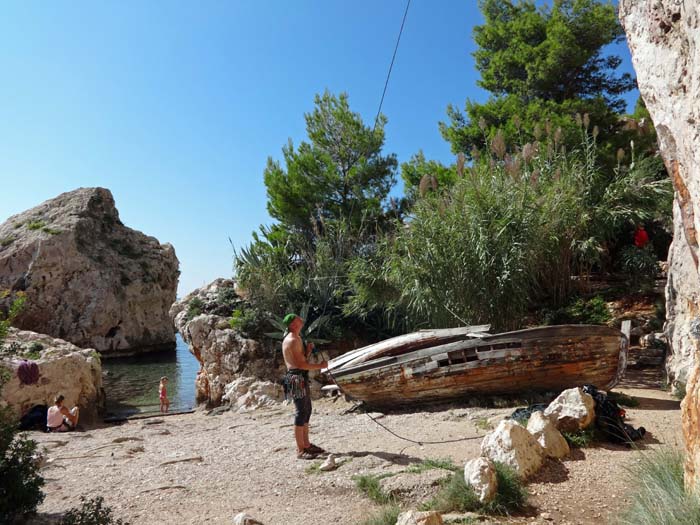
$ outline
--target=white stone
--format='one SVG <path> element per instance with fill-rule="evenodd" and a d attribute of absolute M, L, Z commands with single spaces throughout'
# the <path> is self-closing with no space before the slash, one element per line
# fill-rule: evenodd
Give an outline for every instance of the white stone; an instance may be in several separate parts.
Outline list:
<path fill-rule="evenodd" d="M 429 511 L 423 512 L 412 510 L 400 514 L 395 525 L 443 525 L 442 515 L 435 511 Z"/>
<path fill-rule="evenodd" d="M 82 188 L 60 195 L 22 213 L 12 216 L 0 225 L 0 290 L 19 289 L 26 291 L 26 304 L 13 324 L 20 328 L 43 333 L 69 341 L 82 348 L 94 348 L 105 354 L 132 354 L 165 346 L 175 347 L 175 334 L 167 311 L 175 300 L 179 273 L 179 263 L 172 246 L 125 226 L 120 220 L 112 194 L 105 188 Z"/>
<path fill-rule="evenodd" d="M 498 485 L 497 480 L 496 471 L 492 461 L 484 457 L 480 457 L 471 460 L 466 463 L 464 469 L 464 476 L 466 484 L 472 487 L 478 497 L 480 502 L 487 503 L 493 500 L 497 492 Z"/>
<path fill-rule="evenodd" d="M 263 525 L 262 523 L 249 515 L 245 514 L 246 513 L 241 512 L 234 517 L 233 522 L 234 525 Z"/>
<path fill-rule="evenodd" d="M 566 456 L 570 453 L 570 449 L 566 440 L 563 436 L 550 420 L 540 411 L 534 411 L 528 421 L 527 430 L 536 438 L 538 442 L 543 448 L 546 455 L 553 458 L 561 458 Z"/>
<path fill-rule="evenodd" d="M 59 393 L 65 396 L 64 405 L 70 408 L 74 406 L 80 407 L 80 422 L 89 424 L 95 421 L 104 401 L 102 391 L 102 373 L 100 360 L 95 351 L 91 349 L 81 349 L 68 342 L 45 335 L 32 332 L 11 329 L 4 345 L 18 345 L 22 349 L 17 356 L 0 356 L 0 368 L 8 369 L 10 377 L 0 392 L 0 398 L 5 406 L 10 406 L 16 414 L 21 416 L 35 405 L 52 405 L 55 397 Z M 22 384 L 17 374 L 23 353 L 28 350 L 32 344 L 39 344 L 43 347 L 35 361 L 38 365 L 40 377 L 36 383 L 31 385 Z"/>
<path fill-rule="evenodd" d="M 329 454 L 325 461 L 320 465 L 319 470 L 324 471 L 329 471 L 333 470 L 337 468 L 337 463 L 336 465 L 335 457 L 333 454 Z"/>
<path fill-rule="evenodd" d="M 495 461 L 502 462 L 514 468 L 521 477 L 525 478 L 537 471 L 543 464 L 544 452 L 541 446 L 528 430 L 512 420 L 502 420 L 494 431 L 485 436 L 481 445 L 481 452 L 483 456 Z"/>
<path fill-rule="evenodd" d="M 577 387 L 565 390 L 545 409 L 544 414 L 547 417 L 553 422 L 557 429 L 563 432 L 574 432 L 587 427 L 594 421 L 595 415 L 595 401 L 589 394 L 585 393 L 582 389 Z"/>

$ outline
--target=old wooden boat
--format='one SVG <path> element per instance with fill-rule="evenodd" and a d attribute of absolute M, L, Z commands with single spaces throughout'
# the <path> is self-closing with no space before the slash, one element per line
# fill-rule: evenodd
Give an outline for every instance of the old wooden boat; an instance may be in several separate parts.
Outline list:
<path fill-rule="evenodd" d="M 327 371 L 342 392 L 373 407 L 388 408 L 419 403 L 468 398 L 472 396 L 509 394 L 542 391 L 558 391 L 578 385 L 592 384 L 602 389 L 610 389 L 621 379 L 627 364 L 628 338 L 617 329 L 594 325 L 560 325 L 534 328 L 492 335 L 487 333 L 485 326 L 459 328 L 448 331 L 435 330 L 410 334 L 349 352 L 329 362 Z"/>

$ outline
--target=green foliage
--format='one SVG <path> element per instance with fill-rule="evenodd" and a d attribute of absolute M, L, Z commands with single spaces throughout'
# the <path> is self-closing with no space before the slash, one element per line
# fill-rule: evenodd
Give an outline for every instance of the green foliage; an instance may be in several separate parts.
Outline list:
<path fill-rule="evenodd" d="M 673 194 L 668 180 L 657 180 L 649 162 L 632 160 L 628 165 L 619 165 L 612 174 L 606 174 L 598 168 L 596 136 L 580 128 L 581 142 L 579 149 L 568 151 L 562 147 L 560 132 L 552 131 L 535 143 L 521 144 L 517 155 L 510 155 L 503 134 L 498 134 L 489 144 L 489 153 L 480 156 L 450 190 L 420 199 L 414 207 L 411 222 L 377 245 L 375 250 L 352 262 L 349 274 L 354 293 L 344 311 L 360 316 L 379 309 L 401 313 L 408 327 L 443 326 L 471 323 L 492 323 L 494 330 L 518 328 L 526 312 L 537 304 L 563 305 L 572 294 L 572 275 L 586 275 L 610 253 L 610 248 L 630 225 L 667 213 L 667 200 Z"/>
<path fill-rule="evenodd" d="M 562 432 L 562 434 L 572 448 L 585 448 L 590 446 L 598 440 L 595 429 L 593 428 L 586 428 L 588 429 L 583 429 L 576 432 Z"/>
<path fill-rule="evenodd" d="M 11 235 L 0 239 L 0 247 L 6 247 L 12 244 L 16 239 L 17 238 Z"/>
<path fill-rule="evenodd" d="M 202 310 L 204 306 L 204 302 L 198 297 L 195 297 L 189 301 L 185 318 L 188 321 L 201 314 L 202 314 Z"/>
<path fill-rule="evenodd" d="M 229 327 L 242 333 L 249 336 L 257 336 L 262 335 L 262 331 L 266 328 L 267 322 L 266 316 L 257 309 L 246 305 L 242 305 L 238 308 L 234 309 L 229 320 Z"/>
<path fill-rule="evenodd" d="M 457 169 L 445 166 L 441 162 L 426 159 L 422 151 L 412 156 L 409 161 L 401 164 L 401 177 L 404 183 L 404 190 L 408 201 L 412 203 L 422 196 L 432 192 L 438 191 L 452 187 L 457 179 Z"/>
<path fill-rule="evenodd" d="M 395 525 L 401 510 L 398 505 L 393 504 L 383 506 L 379 511 L 362 522 L 362 525 Z"/>
<path fill-rule="evenodd" d="M 357 489 L 367 497 L 373 501 L 380 504 L 387 504 L 393 502 L 393 498 L 382 490 L 379 482 L 381 479 L 392 476 L 394 474 L 375 475 L 367 474 L 365 475 L 359 475 L 354 477 L 355 485 Z"/>
<path fill-rule="evenodd" d="M 32 458 L 37 450 L 37 443 L 27 438 L 25 434 L 20 434 L 17 429 L 17 421 L 7 408 L 1 408 L 0 413 L 0 515 L 10 523 L 15 519 L 34 512 L 44 498 L 41 488 L 44 484 L 44 479 L 40 476 L 38 467 Z"/>
<path fill-rule="evenodd" d="M 683 455 L 681 451 L 668 448 L 663 448 L 648 452 L 640 452 L 642 458 L 629 472 L 629 495 L 632 500 L 630 507 L 618 518 L 621 525 L 688 525 L 700 523 L 700 499 L 696 493 L 687 492 L 684 487 Z"/>
<path fill-rule="evenodd" d="M 494 462 L 498 485 L 497 494 L 493 501 L 485 505 L 480 502 L 472 487 L 466 484 L 462 470 L 456 472 L 442 485 L 440 490 L 434 498 L 423 504 L 422 509 L 427 510 L 435 510 L 442 513 L 449 512 L 466 512 L 477 511 L 486 513 L 507 515 L 523 508 L 527 502 L 528 494 L 523 482 L 512 468 L 502 463 Z"/>
<path fill-rule="evenodd" d="M 104 504 L 104 498 L 100 496 L 89 498 L 80 496 L 81 506 L 69 510 L 64 516 L 59 525 L 128 525 L 128 522 L 113 517 L 112 513 L 112 509 Z"/>
<path fill-rule="evenodd" d="M 271 216 L 287 227 L 306 236 L 312 236 L 322 221 L 343 220 L 354 229 L 359 229 L 368 216 L 375 218 L 383 214 L 382 204 L 394 182 L 394 173 L 397 163 L 395 155 L 383 156 L 381 150 L 384 143 L 384 127 L 386 119 L 381 117 L 374 129 L 363 124 L 360 114 L 351 112 L 346 94 L 335 96 L 326 91 L 323 95 L 316 95 L 314 111 L 305 115 L 307 134 L 310 142 L 302 142 L 296 150 L 291 142 L 282 150 L 286 169 L 270 158 L 264 176 L 268 199 L 268 210 Z"/>
<path fill-rule="evenodd" d="M 27 228 L 30 230 L 39 230 L 45 227 L 46 225 L 45 221 L 37 219 L 35 220 L 29 221 L 27 224 Z"/>
<path fill-rule="evenodd" d="M 603 325 L 607 324 L 613 319 L 609 308 L 606 302 L 602 296 L 597 295 L 590 299 L 578 298 L 572 303 L 560 309 L 546 312 L 544 317 L 546 324 L 598 324 Z"/>
<path fill-rule="evenodd" d="M 61 233 L 61 230 L 55 229 L 45 226 L 41 228 L 42 231 L 51 235 L 57 235 Z"/>
<path fill-rule="evenodd" d="M 427 458 L 418 463 L 411 465 L 404 471 L 410 473 L 421 473 L 433 469 L 440 469 L 454 471 L 458 471 L 461 469 L 453 463 L 451 459 L 435 459 Z"/>
<path fill-rule="evenodd" d="M 658 273 L 659 267 L 656 256 L 650 246 L 640 248 L 631 245 L 626 247 L 620 252 L 619 261 L 620 270 L 627 276 L 630 283 L 637 286 L 642 285 L 648 286 L 652 284 Z"/>
<path fill-rule="evenodd" d="M 635 87 L 634 79 L 627 73 L 619 74 L 620 57 L 614 55 L 602 56 L 602 48 L 623 38 L 615 7 L 595 0 L 557 0 L 551 8 L 537 8 L 535 1 L 483 0 L 479 3 L 486 23 L 474 28 L 474 38 L 478 47 L 474 57 L 481 78 L 478 84 L 493 95 L 484 105 L 467 101 L 465 115 L 452 106 L 448 108 L 449 123 L 440 123 L 443 136 L 451 143 L 454 152 L 471 153 L 473 148 L 482 149 L 493 137 L 497 129 L 501 129 L 510 143 L 516 137 L 522 141 L 534 139 L 536 123 L 549 120 L 554 129 L 562 127 L 564 143 L 571 144 L 577 141 L 575 115 L 587 113 L 600 128 L 603 140 L 615 140 L 619 113 L 626 107 L 621 95 Z"/>
<path fill-rule="evenodd" d="M 9 300 L 9 306 L 5 315 L 0 308 L 0 349 L 3 342 L 6 337 L 10 327 L 16 318 L 24 307 L 26 300 L 26 296 L 23 291 L 12 294 L 8 291 L 0 294 L 0 300 Z"/>

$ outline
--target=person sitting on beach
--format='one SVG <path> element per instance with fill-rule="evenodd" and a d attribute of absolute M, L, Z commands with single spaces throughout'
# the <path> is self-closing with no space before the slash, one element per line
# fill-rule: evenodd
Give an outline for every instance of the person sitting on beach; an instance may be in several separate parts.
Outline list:
<path fill-rule="evenodd" d="M 297 449 L 297 458 L 302 459 L 313 459 L 319 454 L 326 453 L 323 449 L 309 442 L 309 422 L 312 410 L 311 396 L 308 371 L 327 368 L 327 361 L 318 364 L 309 362 L 308 358 L 313 349 L 313 344 L 309 343 L 305 349 L 300 333 L 305 321 L 295 314 L 288 314 L 283 321 L 289 332 L 285 337 L 283 343 L 283 358 L 288 369 L 285 379 L 285 395 L 292 398 L 296 409 L 294 420 L 294 433 Z"/>
<path fill-rule="evenodd" d="M 168 380 L 167 376 L 163 376 L 160 380 L 159 389 L 160 411 L 163 413 L 167 413 L 169 408 L 169 401 L 167 397 L 167 387 L 166 387 Z"/>
<path fill-rule="evenodd" d="M 76 406 L 69 410 L 63 406 L 64 396 L 59 393 L 55 398 L 53 406 L 49 407 L 47 414 L 47 424 L 46 426 L 47 432 L 64 432 L 74 430 L 77 426 L 79 415 L 79 408 Z"/>

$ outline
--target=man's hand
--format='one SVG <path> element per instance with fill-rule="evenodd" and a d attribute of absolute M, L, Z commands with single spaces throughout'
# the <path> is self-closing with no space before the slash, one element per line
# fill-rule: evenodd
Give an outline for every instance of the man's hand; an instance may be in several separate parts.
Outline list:
<path fill-rule="evenodd" d="M 307 355 L 311 353 L 312 353 L 315 348 L 315 347 L 314 343 L 309 342 L 306 346 Z"/>

